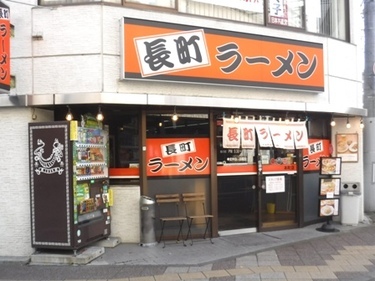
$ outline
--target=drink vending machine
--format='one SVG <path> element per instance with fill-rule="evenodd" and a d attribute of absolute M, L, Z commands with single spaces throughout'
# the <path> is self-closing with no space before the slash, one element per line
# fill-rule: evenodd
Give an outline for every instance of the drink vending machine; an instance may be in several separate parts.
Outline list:
<path fill-rule="evenodd" d="M 90 127 L 78 126 L 78 121 L 58 122 L 29 123 L 30 196 L 31 200 L 31 236 L 32 247 L 37 248 L 76 250 L 109 236 L 111 219 L 110 215 L 108 167 L 109 160 L 108 131 L 101 128 L 97 125 L 90 124 Z"/>

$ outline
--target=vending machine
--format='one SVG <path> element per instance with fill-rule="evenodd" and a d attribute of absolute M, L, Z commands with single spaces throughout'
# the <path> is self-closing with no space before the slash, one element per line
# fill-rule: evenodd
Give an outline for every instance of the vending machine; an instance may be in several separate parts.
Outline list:
<path fill-rule="evenodd" d="M 108 167 L 109 160 L 108 131 L 97 125 L 91 123 L 89 127 L 83 122 L 79 125 L 77 121 L 63 122 L 29 123 L 29 152 L 30 174 L 31 222 L 31 236 L 32 247 L 42 249 L 42 248 L 76 250 L 109 236 L 111 220 L 109 202 L 109 190 Z"/>

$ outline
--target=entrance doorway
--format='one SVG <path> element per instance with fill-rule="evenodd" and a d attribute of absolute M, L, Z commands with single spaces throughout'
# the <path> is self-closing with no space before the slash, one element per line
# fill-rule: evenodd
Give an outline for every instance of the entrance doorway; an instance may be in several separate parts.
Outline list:
<path fill-rule="evenodd" d="M 222 176 L 218 177 L 218 227 L 220 235 L 247 232 L 266 231 L 287 228 L 292 228 L 297 226 L 297 209 L 296 196 L 297 190 L 296 185 L 297 179 L 296 174 L 267 174 L 261 176 L 261 186 L 258 186 L 258 175 L 244 175 Z M 279 183 L 272 183 L 274 181 Z"/>
<path fill-rule="evenodd" d="M 263 176 L 262 186 L 259 191 L 260 195 L 259 217 L 259 221 L 258 225 L 259 231 L 264 231 L 278 229 L 297 227 L 297 187 L 297 178 L 296 174 L 272 174 Z"/>

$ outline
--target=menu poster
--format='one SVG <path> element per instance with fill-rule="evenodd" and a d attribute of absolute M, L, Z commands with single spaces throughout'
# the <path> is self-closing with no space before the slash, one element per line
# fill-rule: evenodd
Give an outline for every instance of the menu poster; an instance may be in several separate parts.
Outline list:
<path fill-rule="evenodd" d="M 321 217 L 336 216 L 339 214 L 339 199 L 335 199 L 337 198 L 333 199 L 326 199 L 320 200 L 319 216 Z"/>
<path fill-rule="evenodd" d="M 336 152 L 337 150 L 336 156 L 341 157 L 343 162 L 358 162 L 358 134 L 336 134 Z"/>
<path fill-rule="evenodd" d="M 340 189 L 341 179 L 339 178 L 321 178 L 320 181 L 320 196 L 324 196 L 327 198 L 331 198 L 335 196 L 339 196 L 340 194 Z"/>
<path fill-rule="evenodd" d="M 341 157 L 321 157 L 320 159 L 321 163 L 320 168 L 320 174 L 323 175 L 340 175 L 341 173 Z"/>
<path fill-rule="evenodd" d="M 278 193 L 285 192 L 285 177 L 284 175 L 280 175 L 278 176 L 267 176 L 265 177 L 266 189 L 266 193 Z"/>

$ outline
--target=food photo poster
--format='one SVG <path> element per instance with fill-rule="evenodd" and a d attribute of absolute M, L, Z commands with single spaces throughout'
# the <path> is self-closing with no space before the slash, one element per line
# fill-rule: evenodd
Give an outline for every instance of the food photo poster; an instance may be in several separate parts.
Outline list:
<path fill-rule="evenodd" d="M 342 162 L 358 162 L 358 134 L 336 134 L 336 148 L 337 154 L 336 152 L 337 157 L 341 157 L 342 158 Z"/>
<path fill-rule="evenodd" d="M 341 173 L 341 161 L 342 161 L 341 157 L 321 157 L 320 160 L 321 161 L 320 166 L 320 174 L 323 175 L 340 175 Z"/>
<path fill-rule="evenodd" d="M 320 200 L 320 217 L 335 216 L 337 216 L 339 213 L 339 199 L 322 199 L 324 200 Z"/>
<path fill-rule="evenodd" d="M 321 178 L 320 181 L 320 196 L 324 196 L 327 198 L 331 198 L 334 196 L 338 196 L 340 195 L 340 191 L 341 179 L 339 178 Z"/>

